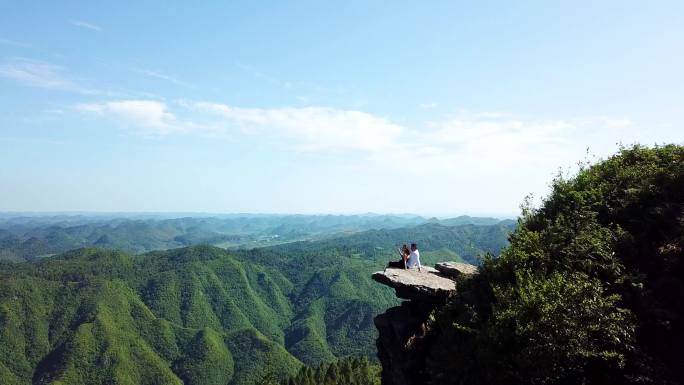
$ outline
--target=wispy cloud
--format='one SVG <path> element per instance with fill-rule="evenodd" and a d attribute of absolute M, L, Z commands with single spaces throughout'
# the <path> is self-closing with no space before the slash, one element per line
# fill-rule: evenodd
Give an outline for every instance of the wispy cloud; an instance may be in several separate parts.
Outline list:
<path fill-rule="evenodd" d="M 0 36 L 0 44 L 3 45 L 18 47 L 30 47 L 30 45 L 25 43 L 10 39 L 2 38 Z"/>
<path fill-rule="evenodd" d="M 104 29 L 98 25 L 88 22 L 81 20 L 73 20 L 68 20 L 68 22 L 72 25 L 82 28 L 98 32 L 100 32 Z"/>
<path fill-rule="evenodd" d="M 83 78 L 71 75 L 67 68 L 52 63 L 21 57 L 14 57 L 0 63 L 0 78 L 11 80 L 27 87 L 39 88 L 88 95 L 98 95 L 113 98 L 147 98 L 154 99 L 160 96 L 150 93 L 128 89 L 109 84 L 105 84 L 89 78 Z"/>
<path fill-rule="evenodd" d="M 269 75 L 265 73 L 253 66 L 238 62 L 234 64 L 240 69 L 248 73 L 255 78 L 277 86 L 283 88 L 291 88 L 293 84 L 289 81 L 285 81 Z"/>
<path fill-rule="evenodd" d="M 385 119 L 365 112 L 321 107 L 292 107 L 265 109 L 261 108 L 244 108 L 209 102 L 196 102 L 185 105 L 191 109 L 204 114 L 212 115 L 227 127 L 239 128 L 248 133 L 259 133 L 288 138 L 295 141 L 299 149 L 309 151 L 359 150 L 371 153 L 388 150 L 396 146 L 404 128 Z"/>
<path fill-rule="evenodd" d="M 153 78 L 162 80 L 167 81 L 174 84 L 188 88 L 194 88 L 194 86 L 187 82 L 180 80 L 175 76 L 164 73 L 159 71 L 155 71 L 146 69 L 134 68 L 133 71 L 140 74 Z"/>
<path fill-rule="evenodd" d="M 521 172 L 546 164 L 548 159 L 555 159 L 555 167 L 560 164 L 569 165 L 576 157 L 575 141 L 571 139 L 584 129 L 576 122 L 569 120 L 543 120 L 539 121 L 509 117 L 496 117 L 498 114 L 469 114 L 465 113 L 451 119 L 432 122 L 427 126 L 431 129 L 416 133 L 419 148 L 432 148 L 414 163 L 417 169 L 426 169 L 436 173 L 447 173 L 457 171 L 461 176 L 480 173 L 497 174 L 516 171 Z"/>
<path fill-rule="evenodd" d="M 619 119 L 611 118 L 604 118 L 603 121 L 606 126 L 606 127 L 616 129 L 622 129 L 630 127 L 632 127 L 636 124 L 633 121 L 627 118 L 617 118 Z"/>
<path fill-rule="evenodd" d="M 70 91 L 86 94 L 94 94 L 98 92 L 84 87 L 69 79 L 65 75 L 62 67 L 48 63 L 22 58 L 16 58 L 16 59 L 0 64 L 0 77 L 16 81 L 30 87 Z"/>
<path fill-rule="evenodd" d="M 329 86 L 310 81 L 292 81 L 288 79 L 274 76 L 261 69 L 250 64 L 239 62 L 235 62 L 235 67 L 244 72 L 252 78 L 263 85 L 268 85 L 294 92 L 298 92 L 300 96 L 294 96 L 301 104 L 309 104 L 313 98 L 319 100 L 332 97 L 337 98 L 343 95 L 350 93 L 350 90 L 340 86 Z M 364 100 L 363 102 L 351 103 L 354 105 L 367 104 Z"/>
<path fill-rule="evenodd" d="M 548 166 L 550 171 L 556 170 L 559 165 L 570 166 L 583 155 L 588 143 L 601 153 L 604 147 L 614 151 L 615 135 L 609 126 L 616 123 L 605 119 L 583 120 L 542 120 L 520 119 L 508 114 L 494 113 L 461 113 L 450 119 L 428 122 L 418 128 L 398 124 L 386 118 L 362 111 L 319 107 L 246 108 L 203 101 L 182 101 L 169 104 L 157 101 L 141 100 L 118 101 L 79 105 L 79 111 L 111 119 L 126 127 L 149 135 L 162 136 L 177 133 L 186 135 L 221 136 L 234 140 L 257 138 L 261 141 L 297 151 L 327 153 L 355 153 L 348 160 L 363 160 L 379 166 L 384 170 L 396 170 L 414 175 L 428 174 L 470 176 L 480 173 L 506 178 L 514 174 L 537 173 L 540 165 Z"/>
<path fill-rule="evenodd" d="M 433 108 L 437 107 L 437 104 L 433 102 L 428 102 L 430 103 L 423 103 L 419 104 L 419 108 L 426 110 L 435 109 Z"/>
<path fill-rule="evenodd" d="M 130 128 L 142 129 L 144 133 L 155 135 L 165 135 L 173 132 L 184 131 L 188 128 L 183 122 L 179 121 L 173 113 L 169 112 L 167 106 L 161 102 L 149 100 L 123 100 L 100 103 L 94 103 L 80 104 L 76 106 L 77 110 L 83 113 L 93 114 L 116 119 Z"/>

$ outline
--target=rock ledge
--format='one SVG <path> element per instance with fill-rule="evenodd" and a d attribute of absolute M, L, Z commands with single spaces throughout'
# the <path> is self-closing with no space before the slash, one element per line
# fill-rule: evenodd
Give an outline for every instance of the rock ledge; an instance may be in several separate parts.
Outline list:
<path fill-rule="evenodd" d="M 416 269 L 407 269 L 388 268 L 383 271 L 373 273 L 372 278 L 376 281 L 391 287 L 395 289 L 396 294 L 399 298 L 430 302 L 444 302 L 456 289 L 455 282 L 442 274 L 434 268 L 427 267 L 423 267 L 421 272 Z"/>
<path fill-rule="evenodd" d="M 404 269 L 390 268 L 374 273 L 371 277 L 376 281 L 394 288 L 398 297 L 408 300 L 375 317 L 374 322 L 378 331 L 377 346 L 379 359 L 382 365 L 381 385 L 426 385 L 425 365 L 426 357 L 429 352 L 429 338 L 430 324 L 428 320 L 431 313 L 444 304 L 456 291 L 455 276 L 477 274 L 477 266 L 455 262 L 440 262 L 435 268 L 423 267 L 420 272 L 416 269 Z"/>
<path fill-rule="evenodd" d="M 478 270 L 477 266 L 465 263 L 457 262 L 440 262 L 435 265 L 435 267 L 438 271 L 444 275 L 452 278 L 456 278 L 462 275 L 469 275 L 476 274 Z"/>

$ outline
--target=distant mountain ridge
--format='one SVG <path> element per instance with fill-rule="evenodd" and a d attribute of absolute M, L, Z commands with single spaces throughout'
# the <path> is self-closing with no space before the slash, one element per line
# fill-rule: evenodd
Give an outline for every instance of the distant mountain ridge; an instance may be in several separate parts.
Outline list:
<path fill-rule="evenodd" d="M 140 217 L 72 216 L 13 216 L 3 213 L 0 217 L 0 260 L 24 261 L 81 247 L 95 246 L 112 249 L 120 249 L 133 254 L 140 254 L 148 251 L 168 249 L 192 245 L 207 244 L 231 248 L 248 248 L 266 246 L 302 240 L 316 240 L 351 234 L 373 229 L 391 229 L 414 226 L 427 223 L 435 223 L 451 226 L 467 224 L 490 225 L 502 222 L 498 219 L 463 216 L 443 219 L 429 218 L 413 215 L 379 215 L 375 214 L 359 215 L 237 215 L 206 217 L 189 217 L 164 219 Z"/>

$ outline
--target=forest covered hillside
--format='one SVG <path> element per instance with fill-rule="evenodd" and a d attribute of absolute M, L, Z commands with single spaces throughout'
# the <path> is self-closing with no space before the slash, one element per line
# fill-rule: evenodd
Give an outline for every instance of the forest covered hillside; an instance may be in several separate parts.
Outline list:
<path fill-rule="evenodd" d="M 684 176 L 684 146 L 666 145 L 652 148 L 637 146 L 622 149 L 618 154 L 595 164 L 583 165 L 577 176 L 554 179 L 551 193 L 539 207 L 526 206 L 519 224 L 499 258 L 486 260 L 476 277 L 459 282 L 457 295 L 435 316 L 430 336 L 431 346 L 427 349 L 425 382 L 436 384 L 684 384 Z"/>
<path fill-rule="evenodd" d="M 478 253 L 499 251 L 511 229 L 510 225 L 479 226 L 475 225 L 447 226 L 430 223 L 415 227 L 383 231 L 375 230 L 322 241 L 293 243 L 266 248 L 227 250 L 210 246 L 196 246 L 136 255 L 99 248 L 86 248 L 22 263 L 0 262 L 0 378 L 3 384 L 51 383 L 88 384 L 112 381 L 121 384 L 250 384 L 272 372 L 280 379 L 296 374 L 302 365 L 314 366 L 348 356 L 375 358 L 373 316 L 398 302 L 392 291 L 374 284 L 369 273 L 381 268 L 395 254 L 394 245 L 411 240 L 425 243 L 425 253 L 472 260 Z"/>

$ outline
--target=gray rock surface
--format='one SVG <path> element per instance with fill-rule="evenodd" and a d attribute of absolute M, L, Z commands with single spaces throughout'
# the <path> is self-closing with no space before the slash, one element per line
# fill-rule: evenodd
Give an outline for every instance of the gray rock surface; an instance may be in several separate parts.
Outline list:
<path fill-rule="evenodd" d="M 452 294 L 456 291 L 455 282 L 441 274 L 435 269 L 428 267 L 423 267 L 421 272 L 416 269 L 407 269 L 388 268 L 383 271 L 373 273 L 372 278 L 376 281 L 391 287 L 395 289 L 396 294 L 399 298 L 430 302 L 442 303 Z"/>
<path fill-rule="evenodd" d="M 452 278 L 456 278 L 462 275 L 469 275 L 476 274 L 478 270 L 477 266 L 465 263 L 457 262 L 440 262 L 435 265 L 435 267 L 438 271 L 444 275 Z"/>

